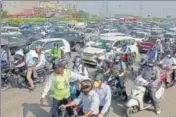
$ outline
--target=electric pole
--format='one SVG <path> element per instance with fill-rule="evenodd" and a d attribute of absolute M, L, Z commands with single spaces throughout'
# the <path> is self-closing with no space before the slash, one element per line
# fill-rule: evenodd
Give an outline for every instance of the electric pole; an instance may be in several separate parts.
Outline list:
<path fill-rule="evenodd" d="M 140 17 L 142 17 L 142 13 L 143 7 L 142 9 L 143 5 L 142 7 L 142 1 L 140 1 Z"/>

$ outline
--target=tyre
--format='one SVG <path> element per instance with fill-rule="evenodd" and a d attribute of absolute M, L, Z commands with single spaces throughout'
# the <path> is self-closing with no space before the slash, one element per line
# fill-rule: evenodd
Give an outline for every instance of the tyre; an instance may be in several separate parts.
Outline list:
<path fill-rule="evenodd" d="M 81 50 L 81 44 L 80 43 L 76 43 L 75 47 L 75 51 L 78 52 Z"/>
<path fill-rule="evenodd" d="M 10 88 L 10 84 L 9 83 L 7 84 L 2 84 L 1 82 L 1 91 L 4 91 L 9 89 Z"/>
<path fill-rule="evenodd" d="M 134 113 L 139 111 L 138 107 L 136 106 L 132 107 L 127 107 L 126 110 L 126 116 L 129 117 L 130 117 L 130 115 Z"/>

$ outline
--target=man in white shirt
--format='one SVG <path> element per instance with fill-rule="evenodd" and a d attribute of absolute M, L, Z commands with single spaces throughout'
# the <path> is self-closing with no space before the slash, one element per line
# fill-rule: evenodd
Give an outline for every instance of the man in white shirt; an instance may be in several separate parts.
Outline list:
<path fill-rule="evenodd" d="M 35 51 L 38 55 L 38 62 L 34 70 L 33 71 L 34 77 L 37 77 L 37 72 L 36 71 L 41 69 L 45 69 L 44 68 L 46 64 L 46 59 L 44 54 L 42 50 L 42 48 L 39 44 L 37 47 L 36 45 L 36 50 Z"/>
<path fill-rule="evenodd" d="M 97 117 L 106 117 L 108 114 L 111 104 L 111 90 L 109 86 L 103 83 L 103 78 L 105 77 L 101 74 L 97 74 L 94 80 L 94 88 L 95 86 L 94 90 L 99 96 L 100 102 L 99 113 Z"/>

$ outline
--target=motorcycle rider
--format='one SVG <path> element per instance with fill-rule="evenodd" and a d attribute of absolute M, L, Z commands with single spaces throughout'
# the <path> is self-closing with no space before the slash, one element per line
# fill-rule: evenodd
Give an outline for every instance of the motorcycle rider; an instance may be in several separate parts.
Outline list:
<path fill-rule="evenodd" d="M 157 58 L 161 56 L 164 52 L 163 47 L 161 43 L 161 40 L 159 39 L 158 38 L 155 45 L 154 46 L 155 51 L 156 49 Z"/>
<path fill-rule="evenodd" d="M 30 49 L 26 48 L 24 49 L 23 50 L 23 51 L 26 57 L 27 72 L 27 79 L 29 83 L 30 87 L 29 86 L 29 90 L 34 90 L 35 87 L 34 86 L 32 78 L 32 74 L 34 69 L 35 69 L 38 62 L 38 57 L 37 53 L 33 50 L 28 50 Z"/>
<path fill-rule="evenodd" d="M 63 50 L 59 47 L 59 44 L 55 43 L 53 45 L 54 47 L 50 50 L 50 54 L 52 54 L 54 59 L 54 60 L 59 59 L 64 59 L 64 54 Z"/>
<path fill-rule="evenodd" d="M 82 80 L 89 79 L 89 78 L 78 74 L 73 72 L 68 69 L 65 68 L 67 64 L 67 61 L 63 59 L 57 59 L 55 62 L 55 72 L 51 74 L 51 75 L 48 79 L 45 86 L 44 91 L 40 100 L 40 102 L 41 106 L 44 102 L 44 99 L 45 97 L 48 93 L 51 88 L 52 88 L 53 94 L 53 99 L 52 112 L 51 110 L 52 117 L 55 117 L 57 112 L 59 113 L 62 111 L 58 110 L 58 106 L 59 106 L 65 102 L 68 103 L 66 102 L 70 101 L 70 88 L 69 83 L 78 80 Z M 69 114 L 71 115 L 72 113 L 71 109 L 68 109 Z"/>
<path fill-rule="evenodd" d="M 46 64 L 46 59 L 44 54 L 42 50 L 42 47 L 39 45 L 37 45 L 35 49 L 35 51 L 38 55 L 38 63 L 33 71 L 33 74 L 36 79 L 37 75 L 37 70 L 44 69 L 44 68 Z"/>
<path fill-rule="evenodd" d="M 73 68 L 72 66 L 73 72 L 74 72 L 84 76 L 87 76 L 88 78 L 88 71 L 86 67 L 81 63 L 81 60 L 80 56 L 76 56 L 73 61 Z"/>
<path fill-rule="evenodd" d="M 125 89 L 124 82 L 125 76 L 127 72 L 127 68 L 125 63 L 119 58 L 118 57 L 115 59 L 115 63 L 111 69 L 111 73 L 112 71 L 113 76 L 117 78 L 120 84 L 120 87 L 122 91 L 120 92 L 123 92 L 119 95 L 122 97 L 123 99 L 123 97 L 122 93 L 126 92 Z"/>
<path fill-rule="evenodd" d="M 5 45 L 1 45 L 1 69 L 4 68 L 6 68 L 8 65 L 8 54 L 6 50 L 5 49 Z"/>
<path fill-rule="evenodd" d="M 99 95 L 91 88 L 93 88 L 93 84 L 91 80 L 85 80 L 81 82 L 81 95 L 80 93 L 79 97 L 65 105 L 61 105 L 60 107 L 62 108 L 66 108 L 71 107 L 77 105 L 83 104 L 83 106 L 81 112 L 79 112 L 79 115 L 82 117 L 89 117 L 97 115 L 99 112 L 99 103 L 100 105 Z"/>
<path fill-rule="evenodd" d="M 127 61 L 127 57 L 129 52 L 130 52 L 130 48 L 128 47 L 126 42 L 124 40 L 121 46 L 120 52 L 121 56 L 121 58 L 125 63 Z"/>
<path fill-rule="evenodd" d="M 174 65 L 174 61 L 170 53 L 168 53 L 167 56 L 166 56 L 161 60 L 160 64 L 164 65 L 163 66 L 163 68 L 167 69 L 167 74 L 166 72 L 167 76 L 167 82 L 170 83 L 171 83 L 170 75 L 172 72 L 172 66 Z"/>
<path fill-rule="evenodd" d="M 111 90 L 108 84 L 107 86 L 104 82 L 103 84 L 103 80 L 104 76 L 101 74 L 97 74 L 94 80 L 94 91 L 97 92 L 98 96 L 99 94 L 100 102 L 99 113 L 97 117 L 106 117 L 108 114 L 110 108 L 111 102 Z"/>
<path fill-rule="evenodd" d="M 73 67 L 72 68 L 73 72 L 77 73 L 84 76 L 89 77 L 87 68 L 81 63 L 81 59 L 80 56 L 76 56 L 73 61 Z M 80 84 L 77 80 L 75 83 L 72 83 L 73 88 L 75 84 L 76 87 L 77 85 L 76 96 L 77 97 L 78 97 L 80 93 Z"/>
<path fill-rule="evenodd" d="M 154 47 L 153 47 L 146 53 L 146 57 L 144 58 L 147 62 L 149 59 L 152 59 L 156 61 L 157 59 L 157 53 Z"/>
<path fill-rule="evenodd" d="M 160 72 L 159 68 L 155 66 L 155 62 L 154 60 L 150 60 L 147 62 L 147 66 L 145 67 L 144 68 L 141 74 L 141 76 L 149 82 L 148 84 L 148 88 L 151 99 L 152 102 L 157 114 L 160 114 L 161 112 L 159 104 L 159 101 L 156 97 L 156 93 L 158 85 L 158 84 L 160 81 Z"/>

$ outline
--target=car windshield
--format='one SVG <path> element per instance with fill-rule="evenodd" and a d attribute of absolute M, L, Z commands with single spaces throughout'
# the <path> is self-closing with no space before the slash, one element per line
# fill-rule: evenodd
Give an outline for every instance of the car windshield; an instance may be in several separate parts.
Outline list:
<path fill-rule="evenodd" d="M 143 33 L 136 33 L 136 38 L 144 38 L 145 36 L 145 34 Z"/>
<path fill-rule="evenodd" d="M 110 43 L 112 46 L 112 44 L 114 41 L 109 40 L 105 40 L 100 38 L 98 39 L 97 39 L 95 43 L 92 47 L 98 48 L 105 49 L 107 48 L 107 44 Z"/>
<path fill-rule="evenodd" d="M 167 38 L 173 38 L 175 37 L 171 34 L 165 34 L 164 37 Z"/>
<path fill-rule="evenodd" d="M 32 50 L 35 50 L 35 48 L 38 44 L 39 45 L 43 46 L 44 42 L 42 41 L 34 41 L 30 46 L 29 44 L 29 48 Z"/>

